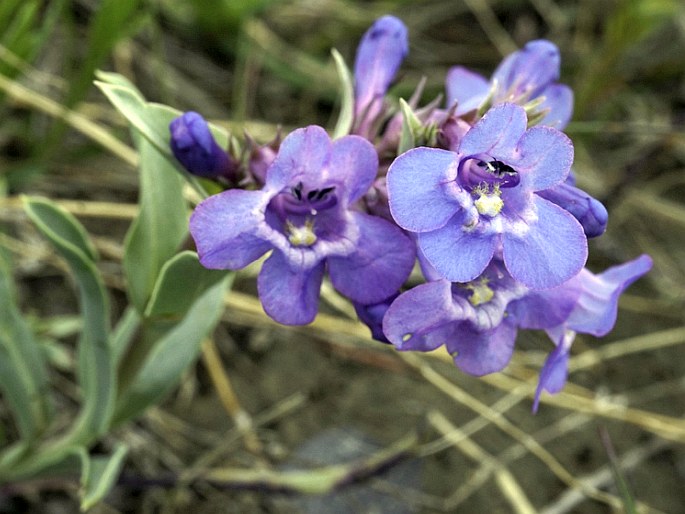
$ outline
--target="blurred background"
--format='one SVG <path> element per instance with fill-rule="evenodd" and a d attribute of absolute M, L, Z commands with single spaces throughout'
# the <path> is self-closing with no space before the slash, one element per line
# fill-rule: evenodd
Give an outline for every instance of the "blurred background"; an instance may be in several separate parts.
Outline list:
<path fill-rule="evenodd" d="M 12 257 L 23 308 L 50 351 L 65 418 L 74 414 L 73 345 L 79 326 L 77 302 L 66 274 L 22 214 L 18 194 L 44 195 L 59 201 L 85 224 L 96 243 L 117 314 L 126 303 L 121 270 L 122 240 L 136 210 L 138 181 L 127 124 L 92 85 L 95 70 L 117 71 L 135 83 L 149 100 L 200 113 L 229 129 L 240 140 L 245 132 L 264 143 L 283 130 L 316 123 L 331 129 L 337 113 L 339 88 L 330 48 L 337 48 L 351 66 L 358 40 L 375 18 L 388 13 L 401 17 L 409 29 L 410 52 L 391 95 L 408 97 L 425 76 L 424 104 L 443 93 L 446 69 L 458 63 L 489 76 L 503 56 L 535 38 L 551 39 L 562 50 L 562 81 L 575 91 L 575 114 L 566 131 L 575 143 L 578 184 L 606 204 L 610 215 L 607 234 L 591 242 L 589 267 L 594 273 L 647 252 L 654 258 L 654 269 L 621 298 L 617 328 L 602 341 L 579 335 L 574 347 L 569 384 L 562 394 L 545 398 L 537 416 L 530 413 L 537 373 L 551 345 L 543 334 L 520 334 L 515 358 L 505 372 L 480 379 L 464 375 L 442 357 L 401 354 L 371 340 L 348 306 L 326 292 L 324 313 L 309 327 L 287 328 L 272 324 L 256 303 L 249 269 L 241 276 L 214 338 L 218 352 L 189 371 L 179 389 L 164 404 L 101 440 L 103 450 L 122 440 L 132 448 L 117 487 L 94 512 L 206 513 L 373 512 L 383 513 L 484 512 L 684 512 L 685 504 L 685 7 L 680 0 L 426 0 L 422 1 L 300 0 L 2 0 L 0 7 L 0 249 Z M 211 464 L 277 476 L 280 470 L 304 466 L 342 465 L 349 485 L 326 481 L 326 468 L 317 468 L 324 496 L 283 495 L 270 481 L 212 483 L 193 479 L 192 470 Z M 0 486 L 0 512 L 76 512 L 76 480 L 55 479 Z M 367 458 L 386 448 L 390 456 L 373 467 Z M 407 434 L 419 434 L 407 452 Z"/>

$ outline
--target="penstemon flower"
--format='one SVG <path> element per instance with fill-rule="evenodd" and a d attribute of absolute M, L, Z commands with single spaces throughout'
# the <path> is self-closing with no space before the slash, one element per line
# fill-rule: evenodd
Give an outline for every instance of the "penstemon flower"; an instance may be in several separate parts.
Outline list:
<path fill-rule="evenodd" d="M 513 104 L 502 104 L 494 107 L 463 136 L 457 152 L 431 148 L 413 149 L 398 157 L 390 167 L 387 178 L 388 196 L 391 213 L 398 224 L 406 230 L 417 233 L 418 245 L 426 258 L 441 275 L 452 282 L 468 282 L 478 277 L 494 257 L 502 258 L 508 271 L 514 279 L 531 288 L 550 288 L 565 282 L 581 270 L 587 258 L 587 240 L 580 223 L 564 209 L 535 193 L 563 183 L 569 173 L 573 158 L 573 145 L 564 134 L 550 127 L 534 127 L 527 130 L 527 117 L 523 108 Z"/>
<path fill-rule="evenodd" d="M 561 294 L 555 294 L 554 290 L 531 291 L 509 275 L 501 262 L 493 261 L 479 278 L 466 283 L 454 283 L 444 279 L 432 281 L 418 286 L 402 294 L 388 309 L 383 321 L 384 332 L 389 340 L 400 350 L 430 351 L 444 345 L 458 367 L 467 373 L 478 376 L 499 371 L 508 364 L 513 351 L 518 328 L 551 328 L 563 322 L 569 315 L 578 297 L 579 291 L 569 288 Z"/>
<path fill-rule="evenodd" d="M 542 115 L 540 123 L 560 129 L 564 128 L 570 119 L 573 111 L 573 92 L 568 86 L 557 83 L 560 71 L 560 55 L 557 46 L 547 40 L 536 40 L 527 43 L 524 48 L 506 57 L 496 70 L 489 81 L 480 75 L 460 66 L 452 67 L 448 72 L 446 80 L 447 100 L 448 108 L 456 104 L 456 115 L 466 114 L 481 107 L 486 101 L 494 105 L 505 102 L 511 102 L 523 105 L 535 100 L 541 102 L 534 110 Z"/>
<path fill-rule="evenodd" d="M 306 324 L 313 320 L 317 312 L 320 285 L 326 270 L 335 288 L 354 301 L 364 304 L 378 303 L 396 292 L 410 273 L 414 260 L 414 243 L 397 227 L 386 220 L 357 211 L 352 206 L 369 188 L 377 172 L 377 157 L 372 145 L 360 136 L 347 136 L 332 142 L 322 127 L 311 126 L 293 131 L 284 139 L 274 160 L 267 170 L 264 187 L 260 190 L 230 190 L 208 198 L 195 209 L 190 221 L 190 231 L 197 245 L 200 261 L 205 267 L 217 269 L 240 269 L 271 250 L 271 255 L 264 263 L 258 277 L 258 291 L 265 311 L 275 320 L 285 324 Z"/>

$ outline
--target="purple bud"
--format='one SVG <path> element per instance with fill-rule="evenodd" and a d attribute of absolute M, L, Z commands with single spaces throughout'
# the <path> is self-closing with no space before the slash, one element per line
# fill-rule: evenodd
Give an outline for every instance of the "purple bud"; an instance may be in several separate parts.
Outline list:
<path fill-rule="evenodd" d="M 260 145 L 256 142 L 247 134 L 244 135 L 250 152 L 248 162 L 248 174 L 257 184 L 264 185 L 266 181 L 266 173 L 276 157 L 281 143 L 281 136 L 280 130 L 272 142 L 262 145 Z"/>
<path fill-rule="evenodd" d="M 592 238 L 602 235 L 606 229 L 608 218 L 608 214 L 606 209 L 603 204 L 582 190 L 566 183 L 563 183 L 553 188 L 537 192 L 538 195 L 552 202 L 566 210 L 578 220 L 581 224 L 587 237 Z"/>
<path fill-rule="evenodd" d="M 198 113 L 190 111 L 173 120 L 169 126 L 171 135 L 170 144 L 173 154 L 188 172 L 194 175 L 207 178 L 217 178 L 224 175 L 228 178 L 235 168 L 226 152 L 216 142 L 205 119 Z"/>
<path fill-rule="evenodd" d="M 383 16 L 376 21 L 364 35 L 358 47 L 354 66 L 355 88 L 355 112 L 359 125 L 370 125 L 381 112 L 383 99 L 397 71 L 408 52 L 408 39 L 406 26 L 398 18 L 391 16 Z M 365 123 L 359 123 L 360 116 Z"/>

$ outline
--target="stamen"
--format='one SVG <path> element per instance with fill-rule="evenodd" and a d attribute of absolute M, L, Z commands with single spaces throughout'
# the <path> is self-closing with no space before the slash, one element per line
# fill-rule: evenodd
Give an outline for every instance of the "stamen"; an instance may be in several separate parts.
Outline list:
<path fill-rule="evenodd" d="M 290 221 L 286 221 L 286 230 L 288 233 L 288 239 L 291 245 L 298 247 L 303 246 L 309 247 L 315 244 L 317 240 L 317 237 L 314 231 L 314 223 L 313 219 L 306 219 L 304 226 L 298 227 L 293 224 Z"/>

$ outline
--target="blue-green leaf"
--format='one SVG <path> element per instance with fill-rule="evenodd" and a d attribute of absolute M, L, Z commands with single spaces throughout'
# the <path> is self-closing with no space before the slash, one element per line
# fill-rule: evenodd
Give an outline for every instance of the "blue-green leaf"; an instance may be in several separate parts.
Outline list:
<path fill-rule="evenodd" d="M 114 395 L 116 390 L 115 377 L 108 340 L 110 323 L 108 299 L 101 276 L 94 263 L 92 247 L 87 238 L 85 230 L 74 217 L 47 199 L 24 198 L 24 207 L 27 214 L 41 233 L 49 240 L 68 265 L 78 284 L 81 309 L 84 321 L 78 348 L 78 376 L 83 396 L 83 405 L 78 419 L 74 426 L 71 438 L 74 442 L 91 440 L 104 432 L 109 425 L 114 403 Z"/>
<path fill-rule="evenodd" d="M 17 306 L 11 273 L 2 255 L 0 253 L 0 388 L 15 418 L 21 438 L 28 442 L 39 436 L 49 423 L 52 413 L 45 360 L 38 343 Z"/>
<path fill-rule="evenodd" d="M 144 138 L 136 137 L 140 154 L 140 213 L 134 221 L 126 237 L 123 264 L 128 284 L 129 299 L 141 314 L 144 310 L 163 264 L 176 253 L 180 245 L 187 236 L 188 210 L 182 194 L 182 180 L 170 167 L 169 162 Z"/>
<path fill-rule="evenodd" d="M 117 444 L 112 455 L 106 456 L 90 456 L 84 448 L 79 453 L 82 462 L 81 483 L 81 502 L 80 506 L 82 511 L 88 510 L 104 498 L 109 492 L 115 484 L 123 465 L 128 449 L 124 444 Z"/>
<path fill-rule="evenodd" d="M 130 354 L 143 361 L 138 365 L 128 362 L 128 369 L 135 369 L 135 373 L 129 375 L 118 402 L 114 422 L 119 423 L 136 415 L 159 400 L 177 385 L 182 373 L 197 357 L 202 341 L 217 323 L 223 310 L 224 293 L 234 274 L 202 268 L 194 253 L 185 252 L 175 257 L 166 265 L 159 278 L 148 312 L 150 317 L 146 319 L 143 346 L 149 345 L 149 349 L 142 355 Z"/>

